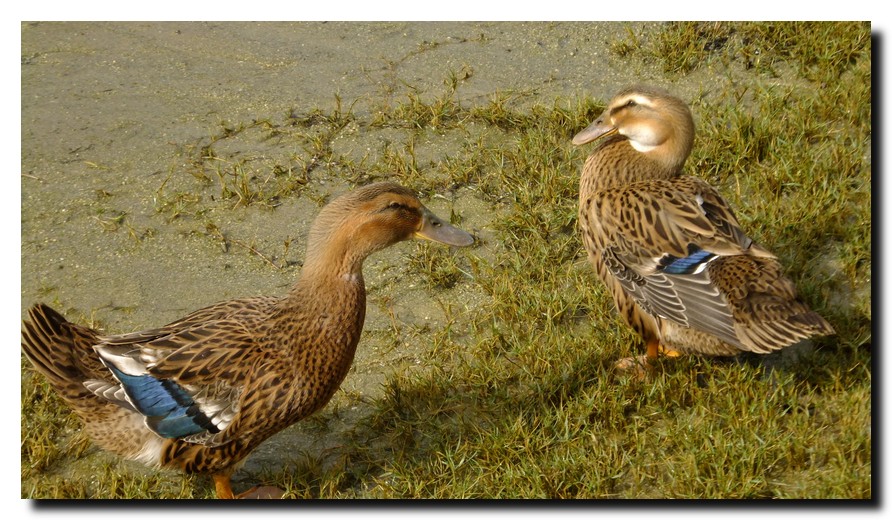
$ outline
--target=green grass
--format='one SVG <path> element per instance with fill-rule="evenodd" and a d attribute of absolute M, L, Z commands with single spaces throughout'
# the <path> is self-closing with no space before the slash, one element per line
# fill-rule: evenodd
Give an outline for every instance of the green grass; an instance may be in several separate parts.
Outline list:
<path fill-rule="evenodd" d="M 687 74 L 701 67 L 706 63 L 738 64 L 749 70 L 771 77 L 779 74 L 778 66 L 791 65 L 802 78 L 819 83 L 828 77 L 839 76 L 853 66 L 870 48 L 870 22 L 847 22 L 835 23 L 813 22 L 666 22 L 660 30 L 637 34 L 629 28 L 626 37 L 609 45 L 611 52 L 622 57 L 632 56 L 658 62 L 666 74 Z"/>
<path fill-rule="evenodd" d="M 598 114 L 606 100 L 566 99 L 527 107 L 510 93 L 497 93 L 487 102 L 467 107 L 456 101 L 454 73 L 441 94 L 431 96 L 411 90 L 363 118 L 339 106 L 333 113 L 292 111 L 280 120 L 225 126 L 206 141 L 182 147 L 190 169 L 173 171 L 158 192 L 158 210 L 170 218 L 211 219 L 213 212 L 243 204 L 273 208 L 284 197 L 313 196 L 303 179 L 323 174 L 352 183 L 390 177 L 429 196 L 459 187 L 471 188 L 496 214 L 494 235 L 483 249 L 452 251 L 425 244 L 413 250 L 409 263 L 448 312 L 444 328 L 409 332 L 413 341 L 425 344 L 424 366 L 400 369 L 387 380 L 383 397 L 368 402 L 347 394 L 301 426 L 323 438 L 345 403 L 362 403 L 369 411 L 339 436 L 336 448 L 293 456 L 283 468 L 269 468 L 260 479 L 286 488 L 289 497 L 566 498 L 872 498 L 871 399 L 871 69 L 868 24 L 666 24 L 658 31 L 613 43 L 613 52 L 663 61 L 666 72 L 684 76 L 710 60 L 749 70 L 751 82 L 723 82 L 720 91 L 693 101 L 699 134 L 687 170 L 713 183 L 726 196 L 746 229 L 780 257 L 805 300 L 833 324 L 839 335 L 817 341 L 814 353 L 774 369 L 756 359 L 725 360 L 690 357 L 662 361 L 656 375 L 645 383 L 616 374 L 611 367 L 621 357 L 641 353 L 640 340 L 615 316 L 612 301 L 587 265 L 576 227 L 578 173 L 587 150 L 570 146 L 570 137 Z M 92 447 L 77 431 L 77 421 L 28 369 L 23 369 L 22 495 L 38 497 L 149 497 L 165 481 L 164 496 L 211 497 L 214 490 L 207 479 L 154 474 L 122 477 L 115 468 L 100 468 L 90 482 L 67 482 L 60 469 Z M 363 158 L 337 151 L 333 140 L 347 130 L 356 133 L 386 131 L 392 138 Z M 476 285 L 487 301 L 468 317 L 451 291 L 462 285 Z M 367 334 L 360 348 L 396 341 L 391 336 Z M 794 69 L 795 81 L 775 82 L 776 68 Z M 422 146 L 432 138 L 454 143 L 439 150 Z M 249 151 L 273 140 L 271 156 Z"/>

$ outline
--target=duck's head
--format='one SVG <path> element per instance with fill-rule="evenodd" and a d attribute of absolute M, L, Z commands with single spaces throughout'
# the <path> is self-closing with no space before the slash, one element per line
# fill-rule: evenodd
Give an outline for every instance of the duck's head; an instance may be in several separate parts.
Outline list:
<path fill-rule="evenodd" d="M 635 150 L 671 168 L 681 168 L 691 150 L 694 136 L 694 123 L 690 109 L 683 101 L 660 88 L 645 86 L 635 86 L 623 90 L 612 98 L 604 112 L 589 126 L 574 136 L 572 144 L 581 145 L 609 136 L 618 134 L 625 137 Z"/>
<path fill-rule="evenodd" d="M 308 239 L 307 264 L 320 260 L 329 268 L 337 268 L 355 273 L 361 268 L 362 261 L 370 254 L 403 240 L 414 238 L 426 239 L 452 246 L 469 246 L 475 241 L 471 235 L 438 217 L 421 203 L 411 190 L 392 182 L 381 182 L 362 187 L 340 196 L 325 206 L 315 220 Z"/>

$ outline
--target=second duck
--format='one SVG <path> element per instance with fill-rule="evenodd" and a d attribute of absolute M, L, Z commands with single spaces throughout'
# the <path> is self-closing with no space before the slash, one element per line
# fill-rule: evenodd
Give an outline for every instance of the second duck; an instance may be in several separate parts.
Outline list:
<path fill-rule="evenodd" d="M 832 326 L 799 299 L 793 283 L 784 275 L 775 255 L 748 237 L 723 197 L 705 181 L 684 174 L 683 167 L 693 146 L 694 124 L 690 109 L 683 101 L 660 88 L 637 86 L 622 90 L 611 100 L 603 114 L 571 140 L 576 146 L 600 140 L 584 164 L 580 181 L 579 218 L 582 237 L 590 262 L 612 295 L 621 317 L 645 340 L 647 356 L 618 363 L 626 369 L 657 358 L 660 352 L 687 352 L 714 355 L 733 355 L 741 352 L 770 353 L 809 337 L 834 334 Z"/>

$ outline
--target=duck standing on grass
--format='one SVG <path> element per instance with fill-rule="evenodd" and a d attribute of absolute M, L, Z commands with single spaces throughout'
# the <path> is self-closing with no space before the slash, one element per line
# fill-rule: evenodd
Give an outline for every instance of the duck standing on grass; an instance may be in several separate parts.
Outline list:
<path fill-rule="evenodd" d="M 362 263 L 369 254 L 415 236 L 454 246 L 471 246 L 474 237 L 434 216 L 409 189 L 390 183 L 376 183 L 349 192 L 322 208 L 308 236 L 307 255 L 300 277 L 285 297 L 256 297 L 220 302 L 162 327 L 128 334 L 104 336 L 94 330 L 68 322 L 52 308 L 39 303 L 29 310 L 30 321 L 24 322 L 22 347 L 25 355 L 84 421 L 85 429 L 97 444 L 122 456 L 155 466 L 212 475 L 218 498 L 235 498 L 229 481 L 249 453 L 268 437 L 322 408 L 339 388 L 351 365 L 362 328 L 366 307 Z M 237 497 L 281 496 L 281 489 L 254 488 Z"/>
<path fill-rule="evenodd" d="M 834 328 L 799 300 L 793 283 L 785 277 L 775 256 L 746 235 L 728 205 L 714 188 L 697 178 L 682 174 L 682 168 L 693 146 L 694 122 L 688 105 L 659 88 L 636 86 L 617 93 L 600 117 L 571 140 L 575 146 L 601 140 L 584 164 L 580 181 L 579 221 L 584 244 L 593 267 L 612 295 L 621 317 L 646 341 L 646 356 L 621 360 L 618 368 L 639 370 L 662 353 L 690 352 L 711 355 L 734 355 L 741 352 L 769 353 L 814 336 L 834 334 Z"/>

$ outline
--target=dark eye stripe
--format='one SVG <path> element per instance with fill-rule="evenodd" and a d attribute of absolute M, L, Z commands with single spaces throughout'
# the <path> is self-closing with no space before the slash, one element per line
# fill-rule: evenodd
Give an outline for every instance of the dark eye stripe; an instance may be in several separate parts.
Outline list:
<path fill-rule="evenodd" d="M 380 212 L 391 211 L 410 210 L 411 208 L 405 204 L 396 201 L 392 201 L 388 205 L 384 207 L 379 210 Z"/>

